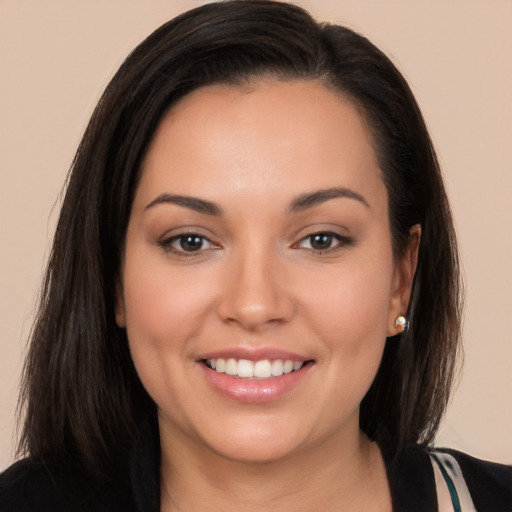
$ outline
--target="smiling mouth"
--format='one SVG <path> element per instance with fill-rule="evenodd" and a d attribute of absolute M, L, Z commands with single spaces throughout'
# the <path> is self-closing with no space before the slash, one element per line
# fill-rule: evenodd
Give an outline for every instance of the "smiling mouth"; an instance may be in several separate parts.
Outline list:
<path fill-rule="evenodd" d="M 285 374 L 296 372 L 312 361 L 297 361 L 282 359 L 269 360 L 268 359 L 253 361 L 247 359 L 223 358 L 216 358 L 214 359 L 206 359 L 202 361 L 206 366 L 217 373 L 224 373 L 234 377 L 252 379 L 266 379 L 274 377 L 279 377 Z"/>

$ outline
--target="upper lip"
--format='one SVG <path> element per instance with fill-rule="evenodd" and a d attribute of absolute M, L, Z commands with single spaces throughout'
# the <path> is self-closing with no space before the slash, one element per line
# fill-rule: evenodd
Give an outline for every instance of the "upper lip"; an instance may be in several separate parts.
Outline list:
<path fill-rule="evenodd" d="M 275 360 L 279 359 L 286 360 L 291 360 L 295 362 L 302 362 L 312 359 L 296 353 L 276 348 L 269 347 L 265 348 L 245 347 L 235 347 L 231 348 L 223 349 L 201 354 L 198 358 L 199 361 L 209 359 L 219 359 L 217 358 L 227 359 L 231 358 L 239 360 L 244 359 L 252 361 L 269 360 Z"/>

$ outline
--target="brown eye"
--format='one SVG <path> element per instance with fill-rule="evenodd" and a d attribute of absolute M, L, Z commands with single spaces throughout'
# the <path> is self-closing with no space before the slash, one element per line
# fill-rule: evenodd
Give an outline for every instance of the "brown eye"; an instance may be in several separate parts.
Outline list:
<path fill-rule="evenodd" d="M 334 238 L 332 235 L 324 233 L 320 233 L 318 234 L 314 234 L 309 237 L 310 241 L 310 245 L 312 249 L 319 250 L 324 250 L 329 249 L 332 245 Z"/>
<path fill-rule="evenodd" d="M 178 245 L 181 250 L 188 252 L 200 251 L 203 247 L 205 239 L 203 237 L 196 235 L 184 235 L 179 237 L 173 242 Z"/>
<path fill-rule="evenodd" d="M 326 232 L 321 232 L 317 233 L 314 233 L 302 239 L 297 245 L 298 248 L 307 249 L 319 253 L 334 251 L 352 243 L 352 240 L 336 233 Z"/>
<path fill-rule="evenodd" d="M 179 256 L 192 256 L 198 253 L 211 249 L 218 249 L 219 247 L 214 244 L 204 236 L 194 233 L 185 233 L 164 239 L 159 242 L 159 245 L 167 252 L 173 253 Z"/>

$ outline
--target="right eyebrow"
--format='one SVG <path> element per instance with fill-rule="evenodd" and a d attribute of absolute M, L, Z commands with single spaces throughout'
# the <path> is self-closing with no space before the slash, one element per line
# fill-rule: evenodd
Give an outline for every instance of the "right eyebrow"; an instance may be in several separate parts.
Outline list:
<path fill-rule="evenodd" d="M 332 188 L 324 189 L 302 195 L 293 200 L 290 206 L 289 211 L 292 213 L 302 211 L 306 209 L 314 207 L 329 200 L 337 198 L 347 198 L 355 200 L 359 202 L 369 209 L 370 206 L 366 199 L 360 194 L 350 189 L 342 187 L 334 187 Z"/>
<path fill-rule="evenodd" d="M 203 214 L 214 216 L 220 216 L 224 214 L 219 206 L 212 202 L 190 196 L 177 195 L 173 195 L 166 193 L 161 194 L 147 205 L 144 209 L 145 211 L 161 204 L 173 204 L 196 211 Z"/>

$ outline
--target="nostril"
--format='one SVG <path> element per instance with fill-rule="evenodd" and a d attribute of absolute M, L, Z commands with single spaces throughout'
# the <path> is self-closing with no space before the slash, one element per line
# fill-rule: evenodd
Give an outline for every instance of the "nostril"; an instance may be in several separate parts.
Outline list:
<path fill-rule="evenodd" d="M 253 258 L 249 261 L 244 261 L 242 269 L 237 269 L 238 264 L 233 262 L 232 274 L 219 291 L 218 315 L 224 322 L 240 326 L 246 330 L 255 331 L 277 325 L 293 316 L 294 308 L 288 289 L 280 279 L 276 272 L 266 271 L 258 261 Z"/>
<path fill-rule="evenodd" d="M 222 320 L 229 324 L 237 325 L 248 331 L 260 331 L 275 327 L 290 320 L 293 315 L 294 308 L 292 304 L 287 305 L 283 303 L 279 304 L 278 301 L 270 302 L 267 304 L 254 304 L 242 306 L 238 304 L 225 301 L 219 308 L 218 313 Z"/>

